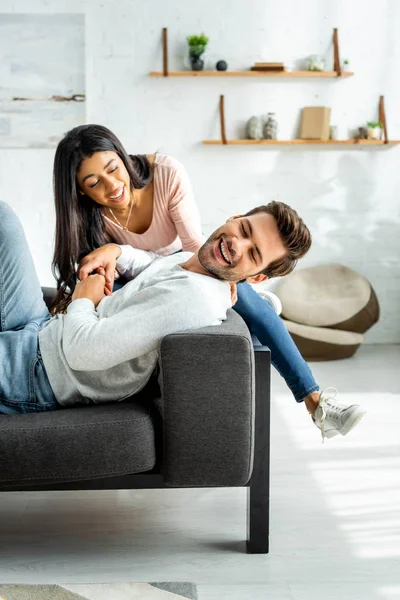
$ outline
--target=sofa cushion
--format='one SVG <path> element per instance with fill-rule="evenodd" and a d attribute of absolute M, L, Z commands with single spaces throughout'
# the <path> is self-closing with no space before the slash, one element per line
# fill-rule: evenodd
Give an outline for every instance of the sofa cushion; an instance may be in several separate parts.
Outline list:
<path fill-rule="evenodd" d="M 276 293 L 282 302 L 283 307 L 282 316 L 290 321 L 314 327 L 330 327 L 352 332 L 364 333 L 379 319 L 379 306 L 377 298 L 369 282 L 359 273 L 345 266 L 338 264 L 326 264 L 301 270 L 291 275 L 283 281 Z"/>
<path fill-rule="evenodd" d="M 113 403 L 102 405 L 78 407 L 46 412 L 12 416 L 0 416 L 0 487 L 8 487 L 13 483 L 19 486 L 40 483 L 96 479 L 141 472 L 150 470 L 154 467 L 156 460 L 154 425 L 148 408 L 141 403 L 127 401 L 120 403 Z"/>
<path fill-rule="evenodd" d="M 297 347 L 305 360 L 310 361 L 322 361 L 343 359 L 351 357 L 359 347 L 363 340 L 363 336 L 359 333 L 337 330 L 332 328 L 314 327 L 303 325 L 282 319 Z"/>

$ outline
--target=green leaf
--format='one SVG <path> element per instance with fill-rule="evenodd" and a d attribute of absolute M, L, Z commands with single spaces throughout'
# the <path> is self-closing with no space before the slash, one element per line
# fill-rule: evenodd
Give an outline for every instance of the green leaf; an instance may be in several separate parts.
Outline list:
<path fill-rule="evenodd" d="M 203 46 L 205 50 L 206 45 L 207 46 L 209 39 L 204 33 L 203 33 L 199 35 L 195 35 L 187 36 L 187 41 L 189 46 Z"/>

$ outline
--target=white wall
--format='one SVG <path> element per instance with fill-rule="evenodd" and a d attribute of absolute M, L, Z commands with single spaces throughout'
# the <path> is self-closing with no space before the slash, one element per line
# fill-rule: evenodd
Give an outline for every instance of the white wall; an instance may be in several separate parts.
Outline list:
<path fill-rule="evenodd" d="M 367 120 L 376 119 L 379 94 L 385 94 L 389 135 L 400 140 L 400 4 L 395 0 L 246 0 L 196 0 L 152 1 L 1 0 L 0 12 L 86 12 L 87 122 L 97 122 L 112 128 L 131 153 L 159 151 L 172 154 L 184 162 L 193 183 L 206 235 L 227 217 L 273 199 L 283 200 L 296 208 L 313 231 L 314 245 L 302 266 L 336 261 L 357 269 L 370 279 L 378 294 L 382 310 L 381 322 L 366 336 L 369 343 L 400 342 L 400 295 L 399 234 L 400 146 L 389 149 L 316 150 L 292 147 L 279 151 L 260 147 L 205 147 L 199 141 L 218 136 L 218 95 L 225 94 L 228 137 L 238 137 L 243 131 L 243 125 L 250 115 L 276 111 L 281 138 L 294 137 L 302 105 L 323 105 L 332 106 L 332 122 L 353 129 Z M 339 27 L 341 58 L 349 58 L 356 75 L 348 80 L 276 80 L 175 78 L 157 79 L 147 77 L 149 70 L 162 70 L 161 27 L 169 28 L 170 69 L 181 69 L 186 35 L 204 31 L 210 37 L 209 60 L 226 59 L 231 69 L 246 68 L 256 60 L 283 60 L 289 67 L 298 59 L 314 53 L 327 53 L 332 64 L 332 27 Z M 11 204 L 23 221 L 42 283 L 51 284 L 50 264 L 52 253 L 54 222 L 51 179 L 53 150 L 0 150 L 0 198 Z"/>

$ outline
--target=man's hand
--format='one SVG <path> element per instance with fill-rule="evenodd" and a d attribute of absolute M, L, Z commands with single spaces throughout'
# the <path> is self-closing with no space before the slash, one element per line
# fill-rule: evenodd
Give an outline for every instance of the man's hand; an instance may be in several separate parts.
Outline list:
<path fill-rule="evenodd" d="M 231 299 L 232 305 L 233 307 L 236 303 L 238 299 L 237 292 L 237 286 L 235 283 L 229 282 L 230 283 Z"/>
<path fill-rule="evenodd" d="M 72 301 L 79 299 L 85 298 L 89 299 L 93 302 L 96 308 L 99 303 L 105 296 L 105 278 L 103 275 L 95 274 L 93 275 L 86 276 L 85 280 L 78 282 L 75 288 L 74 292 L 72 296 Z"/>
<path fill-rule="evenodd" d="M 103 246 L 91 252 L 80 261 L 78 272 L 78 277 L 81 282 L 85 281 L 88 276 L 94 271 L 98 274 L 105 277 L 105 295 L 111 295 L 113 289 L 116 264 L 116 262 L 121 253 L 121 249 L 118 245 L 110 243 Z"/>

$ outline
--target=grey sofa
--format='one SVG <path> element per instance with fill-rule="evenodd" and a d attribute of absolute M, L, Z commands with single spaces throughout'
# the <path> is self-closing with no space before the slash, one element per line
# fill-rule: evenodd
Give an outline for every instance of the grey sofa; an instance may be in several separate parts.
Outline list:
<path fill-rule="evenodd" d="M 270 351 L 252 340 L 246 325 L 236 312 L 230 310 L 226 321 L 220 326 L 166 336 L 161 345 L 159 372 L 142 391 L 129 401 L 24 415 L 0 417 L 0 491 L 47 490 L 71 490 L 246 486 L 248 490 L 248 515 L 247 552 L 252 553 L 267 553 L 269 545 L 269 463 L 270 399 L 269 391 Z M 55 291 L 44 287 L 45 300 L 49 303 Z"/>

